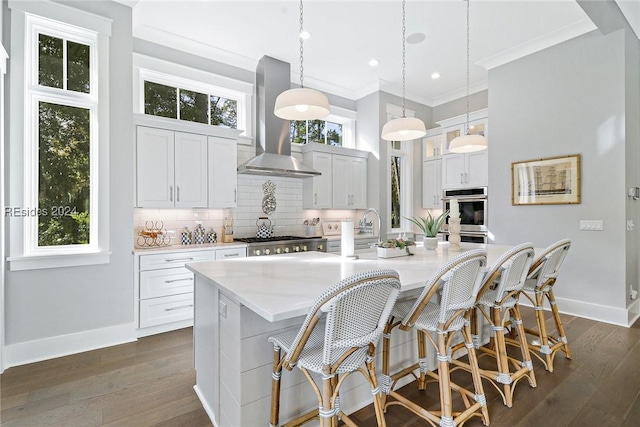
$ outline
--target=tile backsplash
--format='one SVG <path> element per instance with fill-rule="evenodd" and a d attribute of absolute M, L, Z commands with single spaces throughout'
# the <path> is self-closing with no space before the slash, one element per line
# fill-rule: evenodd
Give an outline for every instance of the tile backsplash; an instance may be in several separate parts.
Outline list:
<path fill-rule="evenodd" d="M 212 227 L 220 237 L 224 217 L 232 216 L 234 223 L 234 235 L 238 237 L 250 237 L 255 236 L 257 228 L 256 223 L 259 217 L 268 216 L 274 227 L 274 235 L 307 235 L 307 226 L 302 222 L 318 217 L 322 220 L 337 220 L 350 217 L 357 224 L 362 215 L 362 211 L 342 210 L 308 210 L 302 208 L 302 194 L 303 180 L 299 178 L 271 177 L 255 175 L 238 175 L 238 208 L 224 209 L 146 209 L 140 208 L 134 209 L 134 243 L 139 229 L 144 228 L 147 221 L 162 221 L 164 228 L 172 237 L 172 244 L 180 244 L 180 231 L 185 227 L 192 229 L 201 224 L 207 230 Z M 270 215 L 263 214 L 262 205 L 264 196 L 263 184 L 270 179 L 275 185 L 276 210 Z M 319 223 L 316 229 L 318 235 L 322 234 L 322 229 Z"/>

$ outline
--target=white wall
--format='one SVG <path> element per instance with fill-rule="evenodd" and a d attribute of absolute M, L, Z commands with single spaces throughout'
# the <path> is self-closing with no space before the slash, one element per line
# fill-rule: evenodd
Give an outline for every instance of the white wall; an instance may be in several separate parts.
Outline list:
<path fill-rule="evenodd" d="M 106 2 L 69 2 L 70 5 L 113 20 L 110 44 L 110 79 L 113 83 L 110 88 L 110 143 L 109 160 L 111 165 L 110 184 L 110 235 L 111 255 L 109 264 L 92 266 L 11 272 L 6 273 L 6 363 L 10 365 L 134 339 L 133 320 L 133 266 L 131 238 L 133 215 L 133 140 L 131 71 L 132 67 L 132 36 L 131 9 L 118 3 Z M 21 93 L 22 88 L 10 87 L 7 98 Z M 7 109 L 7 122 L 9 127 L 11 112 Z M 3 1 L 4 13 L 10 15 Z M 21 53 L 9 52 L 19 58 Z"/>
<path fill-rule="evenodd" d="M 626 324 L 627 288 L 626 284 L 625 177 L 625 64 L 624 30 L 606 35 L 593 32 L 489 71 L 489 103 L 491 134 L 489 149 L 489 228 L 495 243 L 515 244 L 530 240 L 537 246 L 546 246 L 563 237 L 573 239 L 572 248 L 561 273 L 556 292 L 563 300 L 560 305 L 565 311 Z M 582 155 L 581 205 L 511 206 L 511 162 L 577 153 Z M 578 231 L 580 219 L 599 219 L 604 221 L 604 232 Z"/>

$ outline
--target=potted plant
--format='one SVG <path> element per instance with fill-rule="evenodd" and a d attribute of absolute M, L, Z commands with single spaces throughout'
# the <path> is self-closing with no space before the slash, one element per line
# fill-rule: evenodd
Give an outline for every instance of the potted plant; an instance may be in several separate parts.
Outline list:
<path fill-rule="evenodd" d="M 424 240 L 423 240 L 425 248 L 430 249 L 436 249 L 438 245 L 438 232 L 449 214 L 448 209 L 435 218 L 428 210 L 426 217 L 416 217 L 406 218 L 418 227 L 424 235 Z"/>
<path fill-rule="evenodd" d="M 390 239 L 382 242 L 377 246 L 377 253 L 378 257 L 385 258 L 391 258 L 400 256 L 413 255 L 408 248 L 416 243 L 410 240 L 400 239 Z"/>

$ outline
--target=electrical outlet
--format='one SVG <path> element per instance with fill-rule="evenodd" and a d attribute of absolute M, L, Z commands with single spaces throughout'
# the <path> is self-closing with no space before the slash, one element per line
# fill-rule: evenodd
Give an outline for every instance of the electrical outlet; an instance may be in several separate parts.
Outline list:
<path fill-rule="evenodd" d="M 603 220 L 580 220 L 580 230 L 585 231 L 602 231 L 603 229 Z"/>
<path fill-rule="evenodd" d="M 630 299 L 634 300 L 635 299 L 637 298 L 638 292 L 637 290 L 633 289 L 633 286 L 630 286 Z"/>

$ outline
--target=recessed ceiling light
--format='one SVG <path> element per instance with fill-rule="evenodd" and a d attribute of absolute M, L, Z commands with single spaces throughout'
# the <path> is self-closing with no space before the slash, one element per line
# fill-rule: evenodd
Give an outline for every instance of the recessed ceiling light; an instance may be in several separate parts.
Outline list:
<path fill-rule="evenodd" d="M 438 72 L 434 72 L 433 74 L 432 72 L 431 78 L 434 79 L 438 79 L 440 78 L 440 74 Z"/>
<path fill-rule="evenodd" d="M 407 43 L 412 44 L 416 44 L 420 43 L 426 39 L 426 35 L 423 33 L 414 33 L 407 36 L 406 41 Z"/>
<path fill-rule="evenodd" d="M 377 67 L 375 66 L 379 65 L 379 60 L 373 58 L 368 61 L 368 65 L 372 67 Z"/>
<path fill-rule="evenodd" d="M 309 32 L 305 31 L 304 31 L 300 33 L 300 38 L 304 40 L 310 39 L 311 35 Z"/>

